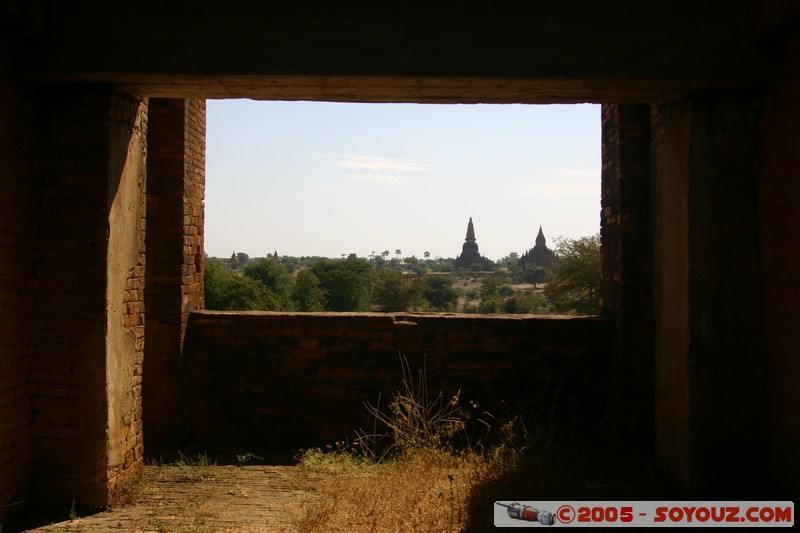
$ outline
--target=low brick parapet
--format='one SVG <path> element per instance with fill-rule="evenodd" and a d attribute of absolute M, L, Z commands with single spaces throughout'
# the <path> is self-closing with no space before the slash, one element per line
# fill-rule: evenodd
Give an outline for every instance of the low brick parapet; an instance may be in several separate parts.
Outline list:
<path fill-rule="evenodd" d="M 386 406 L 393 393 L 404 388 L 400 354 L 406 358 L 414 381 L 424 367 L 431 399 L 441 393 L 448 399 L 459 392 L 462 405 L 474 400 L 479 407 L 475 414 L 488 412 L 497 417 L 548 409 L 553 405 L 604 405 L 607 391 L 606 376 L 614 322 L 599 317 L 501 316 L 451 314 L 305 313 L 237 312 L 199 311 L 190 317 L 183 357 L 184 417 L 189 444 L 284 449 L 328 443 L 352 437 L 356 428 L 372 429 L 373 422 L 364 406 L 364 402 Z"/>

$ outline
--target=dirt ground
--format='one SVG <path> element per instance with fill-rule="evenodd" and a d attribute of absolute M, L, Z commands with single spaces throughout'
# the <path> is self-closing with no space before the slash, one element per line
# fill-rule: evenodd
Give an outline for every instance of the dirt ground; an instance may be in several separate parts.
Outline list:
<path fill-rule="evenodd" d="M 3 533 L 10 531 L 112 533 L 127 532 L 186 533 L 237 532 L 264 532 L 287 533 L 295 530 L 291 509 L 305 493 L 293 473 L 293 466 L 263 466 L 147 466 L 134 503 L 88 516 L 80 516 L 80 510 L 70 510 L 73 518 L 54 522 L 52 516 L 28 516 L 23 524 L 2 528 Z"/>
<path fill-rule="evenodd" d="M 94 514 L 89 514 L 80 508 L 60 509 L 60 515 L 37 510 L 15 524 L 2 524 L 1 533 L 33 532 L 138 533 L 209 533 L 224 532 L 261 533 L 300 533 L 309 529 L 303 513 L 319 510 L 324 514 L 323 474 L 290 465 L 246 465 L 199 466 L 193 465 L 145 466 L 141 482 L 134 485 L 132 503 Z M 597 462 L 591 476 L 570 482 L 576 485 L 561 488 L 574 499 L 597 501 L 608 500 L 663 500 L 666 494 L 653 471 L 652 457 L 646 453 L 621 454 L 596 456 Z M 500 493 L 519 492 L 520 486 L 530 488 L 530 476 L 519 471 L 485 486 L 477 497 L 478 511 L 485 511 L 485 502 L 494 501 Z M 554 486 L 556 491 L 562 485 L 557 481 Z M 485 530 L 481 527 L 469 531 Z"/>

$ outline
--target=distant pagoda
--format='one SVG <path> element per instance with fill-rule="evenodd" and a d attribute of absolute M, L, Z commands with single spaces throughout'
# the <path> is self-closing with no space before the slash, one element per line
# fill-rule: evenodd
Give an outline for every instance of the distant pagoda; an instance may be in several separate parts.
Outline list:
<path fill-rule="evenodd" d="M 482 269 L 490 269 L 493 264 L 490 260 L 480 255 L 478 245 L 476 241 L 473 222 L 471 216 L 468 223 L 465 241 L 462 247 L 462 252 L 455 260 L 455 268 L 474 268 L 474 265 L 478 265 Z"/>
<path fill-rule="evenodd" d="M 552 265 L 554 257 L 552 251 L 547 248 L 546 241 L 541 224 L 535 241 L 535 246 L 524 254 L 519 261 L 520 266 L 525 270 L 534 267 L 539 267 L 546 268 Z"/>

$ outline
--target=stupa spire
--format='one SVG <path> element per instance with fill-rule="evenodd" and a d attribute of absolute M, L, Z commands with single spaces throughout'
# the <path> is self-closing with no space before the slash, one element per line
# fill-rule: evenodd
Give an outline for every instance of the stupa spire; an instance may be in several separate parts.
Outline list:
<path fill-rule="evenodd" d="M 465 241 L 462 246 L 462 251 L 461 255 L 457 256 L 455 260 L 455 264 L 456 268 L 466 268 L 478 265 L 480 269 L 487 269 L 491 268 L 491 261 L 486 259 L 480 255 L 478 245 L 476 241 L 473 222 L 471 216 L 469 219 Z"/>
<path fill-rule="evenodd" d="M 546 240 L 543 232 L 541 224 L 535 241 L 535 245 L 538 246 L 546 246 Z"/>
<path fill-rule="evenodd" d="M 476 241 L 474 227 L 473 222 L 471 216 L 469 219 L 466 236 L 465 240 L 468 242 L 472 242 Z"/>

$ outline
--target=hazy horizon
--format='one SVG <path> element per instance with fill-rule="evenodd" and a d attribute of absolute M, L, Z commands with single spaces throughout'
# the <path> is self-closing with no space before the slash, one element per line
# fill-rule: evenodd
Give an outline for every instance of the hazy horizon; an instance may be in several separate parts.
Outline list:
<path fill-rule="evenodd" d="M 321 256 L 335 258 L 355 252 L 360 258 L 389 249 L 391 258 L 399 248 L 404 256 L 456 257 L 461 252 L 468 221 L 472 217 L 481 254 L 494 261 L 513 252 L 521 254 L 533 246 L 540 224 L 550 247 L 557 236 L 575 238 L 600 232 L 600 105 L 495 105 L 355 104 L 306 102 L 259 102 L 247 100 L 208 100 L 205 249 L 210 257 L 230 257 L 232 252 L 243 252 L 252 257 L 263 257 L 276 251 L 282 256 Z"/>

